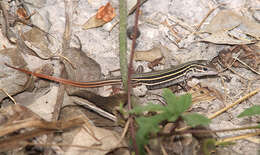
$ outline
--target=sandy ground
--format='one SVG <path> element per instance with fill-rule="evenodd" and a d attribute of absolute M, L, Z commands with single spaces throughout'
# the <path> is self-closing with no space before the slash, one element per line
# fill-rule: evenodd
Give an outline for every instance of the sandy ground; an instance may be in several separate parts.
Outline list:
<path fill-rule="evenodd" d="M 229 9 L 240 14 L 245 15 L 249 18 L 256 21 L 258 14 L 253 15 L 248 12 L 248 8 L 260 8 L 260 1 L 254 0 L 238 0 L 234 1 L 230 0 L 184 0 L 180 1 L 166 0 L 148 0 L 141 8 L 139 27 L 141 34 L 137 41 L 138 42 L 137 51 L 148 50 L 154 47 L 163 46 L 168 48 L 167 64 L 157 66 L 156 69 L 162 69 L 172 65 L 198 59 L 204 59 L 209 60 L 218 55 L 219 51 L 230 46 L 226 45 L 218 45 L 210 43 L 199 42 L 197 37 L 181 26 L 175 26 L 176 30 L 183 40 L 179 43 L 180 49 L 174 43 L 174 39 L 169 29 L 161 23 L 167 20 L 170 25 L 174 24 L 173 18 L 177 18 L 188 25 L 192 28 L 200 23 L 211 9 L 221 4 L 226 4 L 216 9 L 203 24 L 202 29 L 221 9 Z M 117 25 L 111 32 L 106 31 L 106 26 L 85 30 L 82 29 L 82 25 L 91 17 L 96 13 L 99 7 L 106 4 L 108 0 L 75 0 L 75 10 L 72 21 L 72 34 L 78 36 L 82 43 L 82 50 L 86 52 L 87 56 L 91 57 L 99 63 L 103 74 L 107 75 L 109 71 L 119 69 L 119 44 L 118 38 L 119 30 Z M 248 90 L 246 87 L 248 85 L 238 76 L 229 71 L 224 73 L 231 78 L 230 82 L 226 82 L 224 87 L 220 78 L 201 79 L 199 80 L 202 84 L 217 90 L 223 94 L 225 93 L 230 97 L 224 102 L 217 100 L 210 102 L 204 102 L 195 105 L 194 109 L 199 109 L 199 112 L 209 116 L 224 106 L 233 102 L 252 90 L 260 87 L 260 81 L 254 81 Z M 65 21 L 64 12 L 64 4 L 63 0 L 47 0 L 45 1 L 29 1 L 39 7 L 27 6 L 31 10 L 37 10 L 42 16 L 42 18 L 38 18 L 36 24 L 54 36 L 57 40 L 52 39 L 53 43 L 50 47 L 53 52 L 61 48 L 62 37 L 64 30 Z M 23 103 L 44 118 L 50 120 L 55 99 L 56 100 L 58 84 L 51 84 L 51 87 L 37 93 L 29 92 L 24 93 L 14 97 L 19 103 Z M 253 125 L 257 118 L 243 118 L 238 119 L 237 115 L 245 109 L 253 105 L 260 105 L 260 94 L 259 93 L 223 114 L 213 120 L 210 126 L 214 130 L 240 127 L 244 125 L 248 126 Z M 259 145 L 252 139 L 240 140 L 234 145 L 228 148 L 232 154 L 246 154 L 255 155 L 259 149 Z M 34 57 L 26 55 L 25 59 L 28 64 L 28 68 L 34 69 L 46 63 L 52 63 L 55 67 L 59 66 L 58 61 L 44 61 Z M 255 77 L 255 74 L 246 69 L 240 68 L 234 68 L 243 76 L 249 78 Z M 118 0 L 109 1 L 116 10 L 118 16 Z M 128 20 L 128 26 L 133 26 L 134 16 L 131 15 Z M 141 64 L 145 66 L 147 62 L 140 61 L 134 63 L 135 68 Z M 234 134 L 232 133 L 221 133 L 217 135 L 223 137 Z M 70 46 L 79 46 L 74 39 Z M 55 68 L 54 75 L 58 75 L 59 68 Z M 130 52 L 131 40 L 128 39 L 128 48 Z M 160 94 L 162 90 L 156 90 L 151 92 Z M 105 94 L 104 89 L 100 88 L 100 93 Z M 144 71 L 151 71 L 147 67 L 144 67 Z M 112 22 L 113 23 L 118 19 L 117 15 Z M 148 100 L 143 97 L 144 102 Z"/>

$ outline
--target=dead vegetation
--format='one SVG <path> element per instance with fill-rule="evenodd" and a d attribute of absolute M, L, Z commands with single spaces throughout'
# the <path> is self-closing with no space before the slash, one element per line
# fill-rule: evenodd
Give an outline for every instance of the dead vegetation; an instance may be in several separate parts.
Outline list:
<path fill-rule="evenodd" d="M 105 97 L 99 94 L 98 88 L 79 88 L 77 82 L 88 81 L 98 81 L 101 77 L 101 64 L 92 59 L 82 48 L 81 38 L 77 36 L 79 48 L 72 47 L 71 44 L 73 36 L 72 29 L 75 25 L 72 20 L 75 15 L 75 1 L 65 1 L 65 29 L 62 43 L 54 36 L 47 31 L 34 24 L 31 19 L 38 11 L 30 13 L 25 2 L 13 0 L 15 1 L 0 1 L 1 17 L 1 29 L 3 38 L 7 41 L 0 52 L 2 58 L 0 66 L 0 99 L 1 103 L 0 114 L 0 152 L 16 154 L 33 154 L 37 153 L 52 154 L 103 154 L 123 154 L 142 153 L 135 144 L 140 124 L 134 121 L 138 116 L 130 112 L 136 105 L 148 103 L 147 101 L 166 106 L 168 104 L 162 96 L 160 91 L 142 92 L 133 93 L 131 97 L 132 105 L 129 106 L 130 91 L 128 97 L 120 87 L 105 88 L 111 94 Z M 134 50 L 133 60 L 137 62 L 147 62 L 146 69 L 157 70 L 165 66 L 182 63 L 187 58 L 199 58 L 196 54 L 188 54 L 182 51 L 190 47 L 195 49 L 202 43 L 209 48 L 217 46 L 221 46 L 215 55 L 208 53 L 214 67 L 218 69 L 219 75 L 213 78 L 192 80 L 169 87 L 176 94 L 188 93 L 192 96 L 191 100 L 192 104 L 184 113 L 196 112 L 204 115 L 212 123 L 206 126 L 200 126 L 192 127 L 180 117 L 174 121 L 161 121 L 158 127 L 161 131 L 150 134 L 144 147 L 146 154 L 209 154 L 214 153 L 219 154 L 225 151 L 236 154 L 232 146 L 241 148 L 244 143 L 239 144 L 238 140 L 249 141 L 251 150 L 250 155 L 259 150 L 259 112 L 241 121 L 237 117 L 244 109 L 254 106 L 260 106 L 259 98 L 260 84 L 259 70 L 260 58 L 260 25 L 258 21 L 248 17 L 248 13 L 254 13 L 257 9 L 247 8 L 243 15 L 236 11 L 229 9 L 223 4 L 215 4 L 207 2 L 208 11 L 195 26 L 189 23 L 175 15 L 163 13 L 159 11 L 148 17 L 142 11 L 137 12 L 136 18 L 141 15 L 142 24 L 135 24 L 132 30 L 137 32 L 137 28 L 145 24 L 153 27 L 163 39 L 159 40 L 165 44 L 157 44 L 146 50 Z M 85 31 L 102 27 L 110 33 L 116 32 L 118 22 L 117 7 L 109 3 L 96 9 L 98 11 L 92 16 L 80 27 Z M 46 63 L 26 74 L 9 68 L 6 64 L 27 70 L 31 70 L 28 63 L 31 59 L 35 57 Z M 134 10 L 139 10 L 138 3 L 131 2 L 127 12 L 128 17 Z M 147 110 L 144 116 L 152 118 L 162 111 Z M 74 86 L 59 84 L 52 81 L 63 83 L 62 79 L 68 79 L 66 84 L 74 84 Z M 174 46 L 179 53 L 175 54 L 166 45 Z M 49 47 L 55 43 L 59 44 L 59 48 L 54 50 Z M 145 8 L 144 4 L 153 2 L 148 0 L 138 1 Z M 36 102 L 36 98 L 41 98 L 40 107 Z M 50 94 L 55 95 L 49 101 L 48 98 Z M 23 93 L 26 99 L 18 98 Z M 135 40 L 137 37 L 135 33 L 131 39 Z M 43 103 L 51 105 L 47 109 Z M 29 31 L 23 28 L 29 26 Z M 49 116 L 44 116 L 46 110 Z M 142 43 L 142 36 L 138 41 Z M 128 104 L 130 109 L 124 108 Z M 133 43 L 132 50 L 136 48 Z M 57 76 L 56 81 L 52 76 Z M 143 32 L 140 28 L 141 37 Z M 56 61 L 55 65 L 50 62 Z M 90 1 L 84 3 L 95 3 Z M 47 99 L 43 98 L 47 94 Z M 238 123 L 229 123 L 233 121 Z"/>

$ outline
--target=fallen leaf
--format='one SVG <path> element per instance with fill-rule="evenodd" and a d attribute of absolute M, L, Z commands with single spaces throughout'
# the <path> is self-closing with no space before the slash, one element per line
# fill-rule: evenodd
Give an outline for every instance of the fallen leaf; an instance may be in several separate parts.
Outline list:
<path fill-rule="evenodd" d="M 28 18 L 28 16 L 26 10 L 23 8 L 18 8 L 16 12 L 19 18 L 24 19 Z"/>
<path fill-rule="evenodd" d="M 260 24 L 250 20 L 248 18 L 242 17 L 242 24 L 239 24 L 241 25 L 237 28 L 243 31 L 244 33 L 254 37 L 258 40 L 260 40 Z"/>
<path fill-rule="evenodd" d="M 152 62 L 163 57 L 163 55 L 160 48 L 156 47 L 155 47 L 151 49 L 146 51 L 136 51 L 134 55 L 134 60 L 139 61 L 145 61 Z M 166 63 L 165 62 L 165 60 L 163 59 L 159 62 L 162 64 Z"/>
<path fill-rule="evenodd" d="M 2 89 L 6 91 L 9 95 L 13 95 L 17 94 L 21 92 L 26 88 L 26 84 L 28 83 L 30 79 L 29 76 L 22 73 L 18 71 L 14 71 L 13 69 L 9 68 L 5 65 L 2 63 L 7 63 L 14 66 L 20 66 L 26 68 L 25 66 L 27 65 L 27 64 L 23 57 L 21 53 L 21 51 L 16 48 L 10 48 L 6 49 L 0 50 L 0 61 L 2 62 L 0 65 L 0 72 L 1 70 L 0 77 L 0 89 Z M 6 96 L 7 98 L 7 95 L 1 91 L 0 92 L 0 103 Z"/>
<path fill-rule="evenodd" d="M 241 17 L 238 15 L 229 10 L 223 10 L 225 11 L 221 11 L 215 16 L 213 18 L 208 25 L 205 26 L 201 31 L 203 32 L 214 33 L 226 30 L 231 30 L 236 27 L 240 24 L 242 23 Z"/>
<path fill-rule="evenodd" d="M 111 6 L 109 2 L 106 5 L 99 8 L 97 13 L 95 14 L 97 15 L 92 16 L 88 21 L 83 24 L 83 29 L 87 30 L 88 29 L 99 27 L 105 24 L 110 21 L 114 18 L 116 14 L 115 13 L 115 9 Z"/>
<path fill-rule="evenodd" d="M 48 46 L 49 46 L 49 42 L 44 32 L 43 32 L 36 28 L 32 28 L 32 29 L 26 32 L 22 35 L 22 39 L 25 41 L 28 41 L 28 43 L 25 42 L 26 45 L 33 50 L 36 54 L 37 55 L 41 57 L 50 57 L 52 54 Z"/>
<path fill-rule="evenodd" d="M 200 41 L 209 42 L 217 44 L 226 44 L 233 45 L 250 44 L 255 42 L 253 41 L 243 39 L 239 39 L 231 36 L 228 32 L 229 31 L 218 31 L 220 32 L 216 32 L 205 38 L 200 40 Z"/>
<path fill-rule="evenodd" d="M 217 44 L 228 44 L 233 45 L 240 44 L 238 45 L 245 44 L 250 44 L 255 42 L 260 39 L 260 24 L 248 19 L 248 18 L 235 13 L 229 10 L 225 10 L 218 12 L 218 14 L 211 20 L 209 24 L 204 27 L 201 31 L 202 32 L 206 32 L 211 34 L 211 35 L 201 40 L 202 41 L 211 42 Z"/>
<path fill-rule="evenodd" d="M 67 131 L 72 128 L 75 130 L 75 127 L 79 127 L 83 125 L 87 126 L 86 120 L 84 116 L 79 117 L 79 115 L 75 118 L 67 120 L 53 121 L 53 122 L 45 120 L 41 117 L 35 111 L 31 111 L 28 107 L 17 104 L 15 105 L 11 105 L 4 108 L 1 108 L 0 113 L 0 119 L 1 117 L 0 124 L 1 125 L 0 132 L 0 152 L 9 151 L 24 147 L 26 146 L 26 142 L 30 139 L 35 138 L 37 142 L 42 141 L 36 137 L 56 131 Z M 28 153 L 22 153 L 27 155 Z"/>
<path fill-rule="evenodd" d="M 87 22 L 83 24 L 83 29 L 87 30 L 88 29 L 99 27 L 105 24 L 106 22 L 105 21 L 101 19 L 97 19 L 96 16 L 92 16 Z"/>
<path fill-rule="evenodd" d="M 120 135 L 114 131 L 101 128 L 92 125 L 93 122 L 99 121 L 101 120 L 93 117 L 94 116 L 87 115 L 90 113 L 84 113 L 87 111 L 82 108 L 83 107 L 77 106 L 66 106 L 61 110 L 61 114 L 60 116 L 61 120 L 66 120 L 72 118 L 81 116 L 85 123 L 83 128 L 76 128 L 62 133 L 62 137 L 63 141 L 62 144 L 71 145 L 85 146 L 85 148 L 81 147 L 76 147 L 70 146 L 66 147 L 62 147 L 63 151 L 67 153 L 64 154 L 71 154 L 75 155 L 80 154 L 84 151 L 83 155 L 97 154 L 102 155 L 100 154 L 105 154 L 112 150 L 116 148 L 124 147 L 126 146 L 125 141 L 120 142 L 119 144 L 120 139 Z M 110 122 L 110 125 L 115 124 L 112 122 Z M 91 120 L 90 121 L 90 117 L 95 119 Z"/>
<path fill-rule="evenodd" d="M 86 55 L 85 52 L 79 49 L 73 48 L 69 48 L 63 51 L 63 56 L 70 60 L 74 67 L 72 67 L 72 65 L 66 61 L 64 61 L 65 69 L 65 70 L 68 74 L 67 75 L 67 79 L 75 81 L 92 81 L 99 80 L 101 75 L 101 71 L 100 66 L 96 61 Z M 75 87 L 67 85 L 66 88 L 66 93 L 70 95 L 80 90 L 84 90 L 95 93 L 97 92 L 97 89 L 95 88 L 83 88 Z"/>
<path fill-rule="evenodd" d="M 119 144 L 120 139 L 120 135 L 114 131 L 112 131 L 92 126 L 92 134 L 83 129 L 79 130 L 71 135 L 71 137 L 66 137 L 72 139 L 71 145 L 85 146 L 85 148 L 73 147 L 67 147 L 66 150 L 65 154 L 67 155 L 76 154 L 82 154 L 83 151 L 85 155 L 102 154 L 106 154 L 112 150 L 116 149 L 117 148 L 126 147 L 126 145 L 124 141 L 120 142 Z M 64 136 L 64 141 L 66 141 L 65 137 Z"/>
<path fill-rule="evenodd" d="M 237 45 L 234 49 L 230 50 L 223 50 L 219 52 L 218 56 L 218 60 L 225 66 L 229 66 L 232 64 L 233 67 L 248 68 L 248 66 L 250 66 L 252 71 L 253 68 L 256 72 L 258 69 L 258 67 L 260 63 L 260 54 L 258 51 L 260 48 L 254 45 Z M 234 54 L 238 54 L 239 52 L 239 56 L 236 58 L 240 60 L 239 61 L 235 61 L 234 57 L 233 59 Z"/>
<path fill-rule="evenodd" d="M 96 15 L 97 20 L 98 19 L 101 19 L 106 22 L 108 22 L 112 20 L 115 16 L 115 9 L 111 6 L 109 2 L 104 6 L 100 7 Z"/>

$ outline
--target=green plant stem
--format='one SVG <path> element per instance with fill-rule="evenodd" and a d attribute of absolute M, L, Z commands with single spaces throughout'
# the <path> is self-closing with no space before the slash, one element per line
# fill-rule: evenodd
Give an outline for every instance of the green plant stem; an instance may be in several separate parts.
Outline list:
<path fill-rule="evenodd" d="M 173 135 L 173 134 L 177 135 L 181 134 L 194 133 L 192 134 L 199 133 L 197 134 L 210 133 L 226 132 L 232 132 L 246 130 L 252 130 L 259 129 L 259 126 L 250 126 L 246 127 L 236 128 L 225 129 L 215 130 L 211 130 L 195 129 L 189 129 L 181 131 L 175 131 L 172 133 L 158 133 L 156 137 L 151 137 L 153 138 L 157 138 L 158 136 L 159 134 L 159 136 L 168 137 Z"/>
<path fill-rule="evenodd" d="M 130 100 L 129 95 L 130 95 L 129 88 L 129 78 L 128 71 L 127 52 L 127 32 L 126 34 L 127 28 L 127 13 L 126 0 L 119 0 L 119 11 L 120 15 L 119 28 L 120 32 L 119 33 L 119 39 L 120 57 L 120 68 L 122 79 L 123 85 L 126 92 L 128 92 L 128 102 L 130 108 L 131 106 L 131 105 L 129 101 Z M 138 155 L 138 149 L 136 144 L 135 135 L 135 130 L 134 126 L 133 117 L 130 117 L 130 125 L 131 131 L 130 129 L 133 144 L 136 155 Z M 140 4 L 139 2 L 138 4 Z"/>
<path fill-rule="evenodd" d="M 119 3 L 119 14 L 120 12 L 119 19 L 120 17 L 119 26 L 119 39 L 120 61 L 120 68 L 123 84 L 125 91 L 127 91 L 128 87 L 127 82 L 128 74 L 127 51 L 127 32 L 126 34 L 127 28 L 127 13 L 126 0 L 120 0 Z"/>

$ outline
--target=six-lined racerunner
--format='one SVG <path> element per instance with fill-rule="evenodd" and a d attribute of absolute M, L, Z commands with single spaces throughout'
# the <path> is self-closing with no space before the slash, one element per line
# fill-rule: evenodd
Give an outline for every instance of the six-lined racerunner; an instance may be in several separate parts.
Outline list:
<path fill-rule="evenodd" d="M 188 79 L 192 77 L 199 77 L 212 75 L 216 75 L 218 74 L 217 70 L 209 65 L 209 61 L 205 60 L 195 60 L 197 61 L 192 61 L 175 66 L 168 69 L 157 71 L 143 73 L 133 74 L 131 79 L 134 85 L 135 84 L 143 84 L 150 90 L 163 88 L 171 86 L 187 80 Z M 92 88 L 96 87 L 100 87 L 108 85 L 121 84 L 122 80 L 121 81 L 121 77 L 115 77 L 98 81 L 80 82 L 69 80 L 57 77 L 50 76 L 38 73 L 36 73 L 23 69 L 14 67 L 7 64 L 6 63 L 7 66 L 25 73 L 28 74 L 41 78 L 57 82 L 68 85 L 79 87 Z"/>

